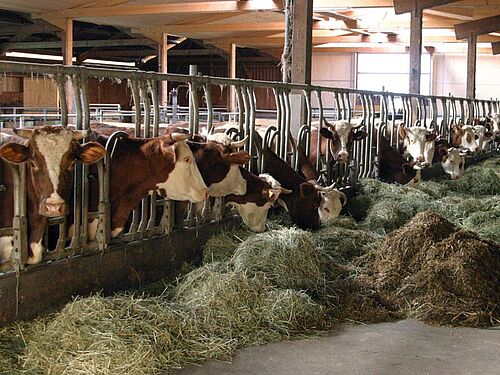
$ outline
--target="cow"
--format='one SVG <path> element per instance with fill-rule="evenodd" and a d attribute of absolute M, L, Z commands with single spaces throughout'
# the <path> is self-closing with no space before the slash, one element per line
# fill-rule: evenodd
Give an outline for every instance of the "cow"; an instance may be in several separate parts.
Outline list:
<path fill-rule="evenodd" d="M 379 171 L 378 171 L 380 180 L 389 183 L 395 183 L 403 185 L 410 185 L 415 184 L 421 181 L 421 167 L 414 161 L 407 161 L 398 150 L 391 146 L 387 138 L 380 134 L 379 139 Z"/>
<path fill-rule="evenodd" d="M 487 125 L 485 125 L 477 124 L 473 126 L 474 133 L 476 138 L 478 149 L 480 151 L 486 151 L 491 148 L 490 147 L 492 140 L 494 134 L 488 129 Z"/>
<path fill-rule="evenodd" d="M 280 183 L 269 174 L 260 174 L 258 177 L 243 168 L 240 168 L 242 175 L 247 182 L 247 192 L 243 195 L 237 195 L 233 194 L 226 196 L 225 201 L 227 205 L 231 205 L 236 209 L 246 226 L 251 230 L 258 233 L 264 231 L 266 227 L 267 214 L 270 208 L 278 201 L 281 194 L 290 194 L 293 192 L 282 187 Z"/>
<path fill-rule="evenodd" d="M 399 134 L 402 141 L 399 146 L 401 154 L 408 160 L 413 160 L 419 165 L 423 167 L 431 165 L 435 149 L 434 142 L 437 136 L 436 132 L 428 129 L 422 126 L 417 126 L 407 127 L 400 125 L 398 129 Z"/>
<path fill-rule="evenodd" d="M 5 184 L 5 191 L 0 191 L 0 227 L 11 227 L 14 213 L 13 178 L 11 171 L 6 162 L 19 165 L 26 162 L 27 166 L 27 214 L 29 243 L 27 264 L 36 264 L 42 261 L 43 253 L 42 239 L 48 223 L 48 218 L 66 215 L 73 179 L 73 171 L 76 162 L 82 162 L 86 164 L 92 164 L 102 159 L 105 154 L 105 150 L 100 144 L 93 142 L 82 144 L 78 142 L 87 136 L 87 132 L 82 130 L 75 130 L 59 126 L 45 126 L 40 128 L 30 129 L 14 129 L 15 135 L 6 138 L 7 142 L 0 147 L 0 183 Z M 0 240 L 0 262 L 6 262 L 10 260 L 12 249 L 12 238 L 3 236 Z"/>
<path fill-rule="evenodd" d="M 465 162 L 465 152 L 457 148 L 448 148 L 447 145 L 442 145 L 436 148 L 437 158 L 445 173 L 450 176 L 451 179 L 455 180 L 461 178 L 464 172 Z"/>
<path fill-rule="evenodd" d="M 364 123 L 357 124 L 343 120 L 335 121 L 332 124 L 324 120 L 325 127 L 322 127 L 319 131 L 320 136 L 321 134 L 320 145 L 321 154 L 325 156 L 328 151 L 331 155 L 333 161 L 341 163 L 348 163 L 349 159 L 351 156 L 354 142 L 362 140 L 367 137 L 367 132 L 359 128 L 364 127 Z M 314 164 L 316 163 L 318 151 L 317 147 L 318 137 L 318 132 L 317 128 L 311 128 L 311 149 L 309 157 L 310 161 Z M 327 150 L 329 142 L 331 147 Z"/>
<path fill-rule="evenodd" d="M 472 152 L 476 152 L 478 149 L 478 144 L 476 140 L 476 135 L 474 132 L 474 127 L 470 125 L 465 125 L 460 123 L 458 124 L 453 124 L 451 127 L 451 143 L 452 147 L 468 149 Z"/>

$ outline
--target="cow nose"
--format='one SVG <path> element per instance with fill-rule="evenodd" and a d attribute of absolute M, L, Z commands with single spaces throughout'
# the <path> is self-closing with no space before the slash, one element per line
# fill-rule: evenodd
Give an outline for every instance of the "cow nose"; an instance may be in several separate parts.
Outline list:
<path fill-rule="evenodd" d="M 204 197 L 206 198 L 204 198 L 206 201 L 209 197 L 209 191 L 208 189 L 204 189 Z"/>
<path fill-rule="evenodd" d="M 345 151 L 341 151 L 338 153 L 338 157 L 341 162 L 347 162 L 349 154 L 347 154 L 349 153 Z"/>
<path fill-rule="evenodd" d="M 64 201 L 60 202 L 52 203 L 47 200 L 42 206 L 43 210 L 42 214 L 45 216 L 51 217 L 58 216 L 62 216 L 66 214 L 66 206 Z"/>
<path fill-rule="evenodd" d="M 426 160 L 425 159 L 423 155 L 419 155 L 417 159 L 418 162 L 422 163 Z"/>

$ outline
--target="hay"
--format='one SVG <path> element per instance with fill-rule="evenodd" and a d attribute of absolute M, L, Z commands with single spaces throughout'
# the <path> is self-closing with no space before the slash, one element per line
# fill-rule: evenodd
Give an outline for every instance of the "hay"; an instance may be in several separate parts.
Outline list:
<path fill-rule="evenodd" d="M 227 261 L 233 256 L 235 251 L 239 244 L 246 240 L 252 233 L 252 232 L 243 227 L 237 228 L 225 228 L 210 237 L 203 247 L 203 263 L 206 264 L 212 262 L 216 262 Z"/>
<path fill-rule="evenodd" d="M 431 212 L 424 212 L 417 215 L 407 224 L 389 235 L 378 249 L 364 257 L 364 273 L 358 279 L 370 285 L 380 293 L 382 298 L 390 301 L 408 316 L 431 324 L 469 326 L 490 326 L 500 323 L 500 247 L 493 242 L 482 240 L 474 233 L 461 230 L 442 217 Z"/>
<path fill-rule="evenodd" d="M 487 167 L 483 164 L 469 168 L 462 178 L 454 180 L 443 181 L 443 184 L 453 191 L 460 193 L 464 193 L 468 195 L 478 196 L 485 195 L 496 195 L 500 194 L 500 177 L 498 174 L 498 166 L 493 168 Z"/>
<path fill-rule="evenodd" d="M 326 226 L 316 232 L 312 236 L 313 241 L 316 246 L 320 247 L 322 251 L 330 256 L 337 264 L 346 264 L 350 262 L 356 257 L 364 254 L 377 246 L 382 237 L 372 232 L 362 229 L 358 229 L 358 225 L 350 219 L 345 218 L 344 220 L 337 222 L 330 226 Z"/>
<path fill-rule="evenodd" d="M 324 284 L 324 278 L 320 256 L 308 232 L 293 228 L 288 228 L 280 230 L 275 230 L 251 236 L 239 246 L 234 256 L 230 261 L 236 272 L 244 273 L 250 276 L 262 273 L 276 286 L 283 289 L 316 290 Z"/>

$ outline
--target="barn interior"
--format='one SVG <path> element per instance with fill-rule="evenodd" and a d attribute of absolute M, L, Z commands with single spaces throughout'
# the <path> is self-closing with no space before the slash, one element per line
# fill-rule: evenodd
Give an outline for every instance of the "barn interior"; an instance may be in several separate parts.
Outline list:
<path fill-rule="evenodd" d="M 28 194 L 24 166 L 13 166 L 16 215 L 9 226 L 0 228 L 0 374 L 252 374 L 328 373 L 379 374 L 497 374 L 500 367 L 500 156 L 500 98 L 500 0 L 130 0 L 0 0 L 0 147 L 15 129 L 61 125 L 90 130 L 97 123 L 123 132 L 106 145 L 107 155 L 96 168 L 78 165 L 71 197 L 78 203 L 67 218 L 51 218 L 44 235 L 44 254 L 41 264 L 26 264 L 30 248 L 25 198 Z M 172 125 L 195 133 L 221 128 L 236 141 L 244 141 L 251 162 L 242 165 L 256 175 L 265 172 L 262 151 L 255 144 L 254 130 L 261 129 L 262 141 L 298 173 L 298 147 L 287 145 L 292 136 L 312 155 L 311 129 L 344 120 L 350 123 L 359 119 L 366 138 L 354 144 L 349 164 L 332 161 L 330 140 L 312 163 L 319 173 L 316 187 L 321 194 L 333 183 L 346 200 L 339 198 L 341 215 L 323 222 L 318 230 L 303 230 L 277 202 L 269 212 L 264 233 L 255 233 L 243 224 L 234 208 L 224 207 L 224 198 L 216 197 L 202 215 L 153 192 L 142 198 L 129 217 L 126 230 L 115 238 L 110 233 L 109 164 L 117 146 L 126 137 L 156 137 Z M 412 163 L 416 179 L 405 183 L 381 181 L 381 133 L 398 153 L 403 142 L 399 127 L 422 126 L 455 149 L 461 160 L 459 178 L 447 173 L 451 152 L 428 166 Z M 486 147 L 473 151 L 452 145 L 453 127 L 482 126 L 491 134 Z M 99 209 L 88 209 L 89 186 L 99 180 Z M 5 234 L 14 245 L 10 263 L 2 260 Z M 0 156 L 0 199 L 12 186 L 5 182 Z M 90 218 L 98 220 L 96 238 L 90 239 Z M 73 222 L 77 232 L 64 234 Z M 0 220 L 7 209 L 0 207 Z"/>

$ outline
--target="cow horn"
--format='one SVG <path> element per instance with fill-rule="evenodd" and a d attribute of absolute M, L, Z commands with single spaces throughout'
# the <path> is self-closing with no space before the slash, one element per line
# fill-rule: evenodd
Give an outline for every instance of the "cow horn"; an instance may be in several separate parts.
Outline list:
<path fill-rule="evenodd" d="M 282 195 L 283 194 L 290 194 L 294 191 L 284 188 L 285 187 L 280 187 Z"/>
<path fill-rule="evenodd" d="M 333 183 L 329 186 L 325 187 L 318 185 L 315 186 L 317 189 L 323 192 L 329 192 L 335 189 L 336 185 L 335 181 L 334 183 Z"/>
<path fill-rule="evenodd" d="M 171 139 L 175 142 L 180 141 L 184 141 L 190 138 L 190 134 L 178 133 L 172 133 L 171 135 Z"/>
<path fill-rule="evenodd" d="M 354 130 L 360 129 L 361 128 L 365 126 L 365 119 L 361 119 L 363 120 L 357 125 L 351 128 Z"/>
<path fill-rule="evenodd" d="M 33 135 L 33 129 L 24 129 L 14 128 L 13 130 L 15 134 L 23 138 L 27 139 L 31 139 Z"/>
<path fill-rule="evenodd" d="M 346 194 L 340 191 L 339 190 L 340 198 L 342 206 L 345 206 L 347 202 L 348 199 Z"/>
<path fill-rule="evenodd" d="M 235 141 L 231 142 L 230 146 L 235 148 L 239 148 L 243 147 L 246 143 L 249 137 L 248 135 L 243 138 L 243 139 L 239 141 Z"/>
<path fill-rule="evenodd" d="M 72 139 L 76 141 L 81 140 L 89 135 L 87 130 L 74 130 L 72 135 Z"/>

